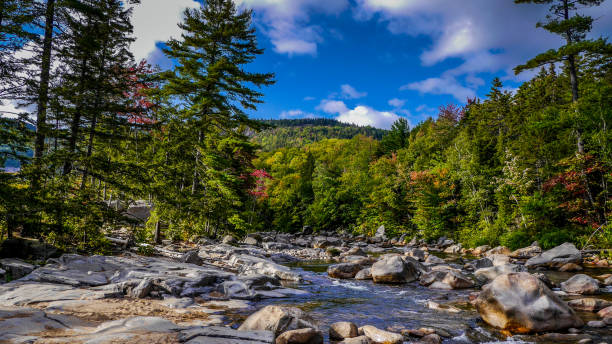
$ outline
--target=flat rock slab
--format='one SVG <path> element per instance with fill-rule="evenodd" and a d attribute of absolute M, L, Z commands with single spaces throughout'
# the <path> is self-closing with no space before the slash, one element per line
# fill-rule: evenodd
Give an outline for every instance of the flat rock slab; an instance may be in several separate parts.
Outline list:
<path fill-rule="evenodd" d="M 14 281 L 0 286 L 0 305 L 5 306 L 25 306 L 38 303 L 59 301 L 76 300 L 93 300 L 102 299 L 108 297 L 108 293 L 101 291 L 94 291 L 86 289 L 74 288 L 67 285 L 44 283 Z"/>
<path fill-rule="evenodd" d="M 191 344 L 196 344 L 200 343 L 205 344 L 227 343 L 228 344 L 273 344 L 275 339 L 272 331 L 239 331 L 224 327 L 207 327 L 205 328 L 195 328 L 182 331 L 179 336 L 180 341 Z"/>

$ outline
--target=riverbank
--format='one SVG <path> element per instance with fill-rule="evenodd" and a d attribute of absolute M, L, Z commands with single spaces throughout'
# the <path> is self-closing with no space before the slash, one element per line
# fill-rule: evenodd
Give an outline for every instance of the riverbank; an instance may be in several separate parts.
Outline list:
<path fill-rule="evenodd" d="M 150 248 L 157 257 L 143 257 L 131 252 L 112 257 L 67 255 L 50 259 L 39 267 L 17 260 L 1 260 L 0 265 L 13 280 L 0 286 L 0 341 L 11 343 L 97 343 L 150 341 L 156 343 L 271 343 L 276 341 L 313 343 L 330 340 L 330 331 L 339 322 L 352 323 L 357 331 L 347 342 L 381 340 L 399 342 L 479 343 L 512 341 L 535 342 L 611 342 L 609 318 L 612 314 L 612 294 L 610 268 L 603 266 L 603 259 L 586 256 L 568 245 L 544 253 L 535 245 L 513 252 L 503 248 L 466 250 L 443 238 L 434 244 L 403 238 L 388 241 L 383 234 L 373 238 L 329 235 L 257 233 L 238 241 L 228 236 L 220 242 L 201 240 L 197 243 L 169 244 Z M 534 275 L 541 303 L 553 303 L 573 321 L 572 325 L 543 331 L 536 328 L 545 322 L 559 323 L 559 318 L 542 318 L 531 333 L 512 333 L 512 329 L 495 328 L 483 304 L 502 300 L 482 299 L 481 292 L 505 277 L 519 275 L 527 279 Z M 503 316 L 516 322 L 524 319 L 507 311 Z M 590 277 L 568 285 L 566 281 L 583 275 Z M 308 333 L 291 333 L 301 327 L 314 328 Z M 256 311 L 279 306 L 263 316 Z M 593 279 L 597 285 L 596 290 L 588 289 Z M 538 311 L 546 311 L 548 306 L 538 304 Z M 523 299 L 528 307 L 534 307 L 533 302 Z M 517 292 L 509 289 L 503 295 L 512 295 Z"/>

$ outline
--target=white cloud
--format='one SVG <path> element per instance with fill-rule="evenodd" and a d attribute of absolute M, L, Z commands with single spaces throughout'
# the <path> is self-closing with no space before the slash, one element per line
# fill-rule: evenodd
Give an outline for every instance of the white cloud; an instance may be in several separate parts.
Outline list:
<path fill-rule="evenodd" d="M 406 100 L 395 98 L 388 100 L 388 104 L 393 107 L 398 109 L 403 107 L 405 105 L 406 101 Z"/>
<path fill-rule="evenodd" d="M 278 116 L 282 119 L 297 118 L 313 118 L 317 117 L 314 114 L 310 113 L 304 111 L 299 109 L 297 109 L 293 110 L 284 111 Z"/>
<path fill-rule="evenodd" d="M 392 125 L 400 116 L 393 112 L 378 111 L 368 106 L 360 105 L 357 106 L 353 109 L 349 109 L 343 101 L 329 100 L 324 100 L 317 109 L 321 110 L 329 114 L 337 114 L 336 118 L 339 122 L 352 124 L 360 126 L 370 126 L 385 129 L 390 129 Z"/>
<path fill-rule="evenodd" d="M 278 53 L 292 55 L 317 55 L 317 45 L 323 41 L 323 28 L 309 23 L 311 14 L 320 14 L 329 15 L 338 14 L 349 6 L 348 0 L 234 0 L 239 5 L 254 9 L 257 21 L 274 46 L 274 50 Z M 328 31 L 334 37 L 338 37 L 338 32 Z"/>
<path fill-rule="evenodd" d="M 316 100 L 316 98 L 311 96 L 307 96 L 302 99 L 305 101 L 311 101 Z"/>
<path fill-rule="evenodd" d="M 505 73 L 500 77 L 517 81 L 525 80 L 523 76 L 515 77 L 512 68 L 541 52 L 558 47 L 563 43 L 562 39 L 543 30 L 535 28 L 536 23 L 544 19 L 548 11 L 548 5 L 518 5 L 511 1 L 473 0 L 467 1 L 432 0 L 356 0 L 357 6 L 354 11 L 356 19 L 367 20 L 374 17 L 387 24 L 388 28 L 392 33 L 429 37 L 433 43 L 422 52 L 421 61 L 423 65 L 432 65 L 450 58 L 459 58 L 464 62 L 457 67 L 447 71 L 443 76 L 460 76 L 484 72 L 493 73 Z M 612 13 L 612 1 L 606 1 L 600 6 L 579 11 L 599 19 L 594 24 L 592 37 L 607 36 L 612 30 L 612 16 L 601 14 Z"/>
<path fill-rule="evenodd" d="M 341 122 L 345 123 L 349 123 L 361 126 L 370 126 L 385 129 L 390 129 L 392 124 L 400 117 L 392 112 L 381 112 L 367 106 L 360 105 L 349 111 L 340 114 L 336 119 Z"/>
<path fill-rule="evenodd" d="M 331 100 L 325 99 L 327 100 L 323 100 L 317 108 L 319 110 L 321 110 L 329 114 L 343 113 L 348 111 L 348 109 L 346 105 L 343 101 Z"/>
<path fill-rule="evenodd" d="M 137 61 L 143 59 L 148 59 L 153 56 L 151 63 L 166 63 L 160 60 L 163 56 L 160 54 L 151 55 L 159 51 L 155 45 L 159 42 L 164 42 L 172 38 L 180 38 L 181 30 L 177 25 L 182 19 L 182 14 L 186 8 L 196 8 L 200 6 L 200 3 L 194 0 L 143 0 L 141 4 L 135 6 L 133 15 L 134 35 L 137 39 L 132 45 L 132 51 Z"/>
<path fill-rule="evenodd" d="M 365 97 L 369 93 L 365 92 L 360 92 L 355 89 L 355 88 L 348 84 L 343 84 L 345 85 L 341 85 L 341 93 L 343 98 L 348 99 L 357 99 Z"/>
<path fill-rule="evenodd" d="M 422 94 L 433 94 L 440 95 L 447 94 L 451 95 L 460 102 L 466 102 L 467 99 L 475 97 L 475 91 L 462 85 L 455 79 L 451 77 L 444 77 L 442 78 L 429 78 L 422 81 L 410 83 L 401 87 L 400 90 L 414 90 L 419 92 Z"/>

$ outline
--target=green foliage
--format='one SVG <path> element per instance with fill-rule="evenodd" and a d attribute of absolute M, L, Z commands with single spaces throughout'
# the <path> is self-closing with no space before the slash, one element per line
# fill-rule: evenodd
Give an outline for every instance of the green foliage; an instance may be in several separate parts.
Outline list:
<path fill-rule="evenodd" d="M 265 120 L 260 122 L 270 127 L 254 134 L 252 140 L 260 146 L 262 151 L 267 152 L 273 151 L 283 148 L 293 147 L 297 148 L 302 147 L 308 144 L 332 138 L 343 139 L 350 139 L 358 135 L 372 137 L 376 139 L 380 139 L 387 134 L 385 130 L 369 127 L 361 127 L 349 124 L 342 123 L 331 119 L 296 119 L 294 120 Z"/>

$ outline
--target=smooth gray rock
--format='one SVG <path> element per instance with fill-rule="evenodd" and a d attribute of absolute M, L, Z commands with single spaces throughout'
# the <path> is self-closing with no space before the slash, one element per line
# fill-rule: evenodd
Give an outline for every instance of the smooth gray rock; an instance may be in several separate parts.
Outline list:
<path fill-rule="evenodd" d="M 145 278 L 134 288 L 131 290 L 130 295 L 133 298 L 144 298 L 148 296 L 151 291 L 153 287 L 153 280 L 150 278 Z"/>
<path fill-rule="evenodd" d="M 358 280 L 370 280 L 372 279 L 371 268 L 365 268 L 361 270 L 355 275 L 355 279 Z"/>
<path fill-rule="evenodd" d="M 531 246 L 519 249 L 518 249 L 514 251 L 508 255 L 512 258 L 519 259 L 529 259 L 537 256 L 541 254 L 542 253 L 542 249 L 538 246 Z"/>
<path fill-rule="evenodd" d="M 376 343 L 380 343 L 397 344 L 402 343 L 404 339 L 403 335 L 379 329 L 373 326 L 367 325 L 360 328 L 360 329 L 364 334 L 367 337 L 372 341 Z"/>
<path fill-rule="evenodd" d="M 570 307 L 536 277 L 526 272 L 503 274 L 485 286 L 475 301 L 476 308 L 485 322 L 495 327 L 515 333 L 546 332 L 581 327 L 583 322 Z"/>
<path fill-rule="evenodd" d="M 581 263 L 582 259 L 581 253 L 572 243 L 565 243 L 563 244 L 527 260 L 525 264 L 527 267 L 534 268 L 539 266 L 543 266 L 553 268 L 557 268 L 569 263 Z"/>
<path fill-rule="evenodd" d="M 446 290 L 461 289 L 470 288 L 474 286 L 474 282 L 472 280 L 460 273 L 455 271 L 448 270 L 446 271 L 431 271 L 421 275 L 420 280 L 420 284 L 428 287 L 434 289 L 442 289 Z"/>
<path fill-rule="evenodd" d="M 276 344 L 323 344 L 324 340 L 323 334 L 319 331 L 312 328 L 305 328 L 301 329 L 291 330 L 283 333 L 276 338 Z"/>
<path fill-rule="evenodd" d="M 346 338 L 350 338 L 357 337 L 359 333 L 358 328 L 354 323 L 350 322 L 337 322 L 330 325 L 329 333 L 330 339 L 338 340 L 342 340 Z"/>
<path fill-rule="evenodd" d="M 488 282 L 493 280 L 499 276 L 510 273 L 525 272 L 526 268 L 522 266 L 518 265 L 510 264 L 505 264 L 507 265 L 495 266 L 486 268 L 482 268 L 475 271 L 474 275 L 476 279 L 482 282 Z"/>
<path fill-rule="evenodd" d="M 416 267 L 411 263 L 409 263 L 400 256 L 389 256 L 383 258 L 372 265 L 371 270 L 372 277 L 375 283 L 405 283 L 417 280 L 419 273 Z"/>
<path fill-rule="evenodd" d="M 240 331 L 225 327 L 211 326 L 213 327 L 200 327 L 181 331 L 179 335 L 179 340 L 186 343 L 193 344 L 273 344 L 275 340 L 274 332 L 268 331 Z"/>
<path fill-rule="evenodd" d="M 33 265 L 23 261 L 19 259 L 11 258 L 0 259 L 0 266 L 5 270 L 11 274 L 13 280 L 21 278 L 31 273 L 36 267 Z"/>
<path fill-rule="evenodd" d="M 599 282 L 595 279 L 583 274 L 579 274 L 573 276 L 566 281 L 561 283 L 561 290 L 568 293 L 573 294 L 590 295 L 599 293 Z"/>
<path fill-rule="evenodd" d="M 235 254 L 230 257 L 229 264 L 239 269 L 242 274 L 261 274 L 276 277 L 282 280 L 285 280 L 298 282 L 302 280 L 300 275 L 289 268 L 275 263 L 266 259 L 244 254 Z"/>
<path fill-rule="evenodd" d="M 313 328 L 318 330 L 318 326 L 314 320 L 299 308 L 274 306 L 270 305 L 265 307 L 248 317 L 239 328 L 240 331 L 251 331 L 258 330 L 271 331 L 277 336 L 286 331 L 304 328 Z"/>

